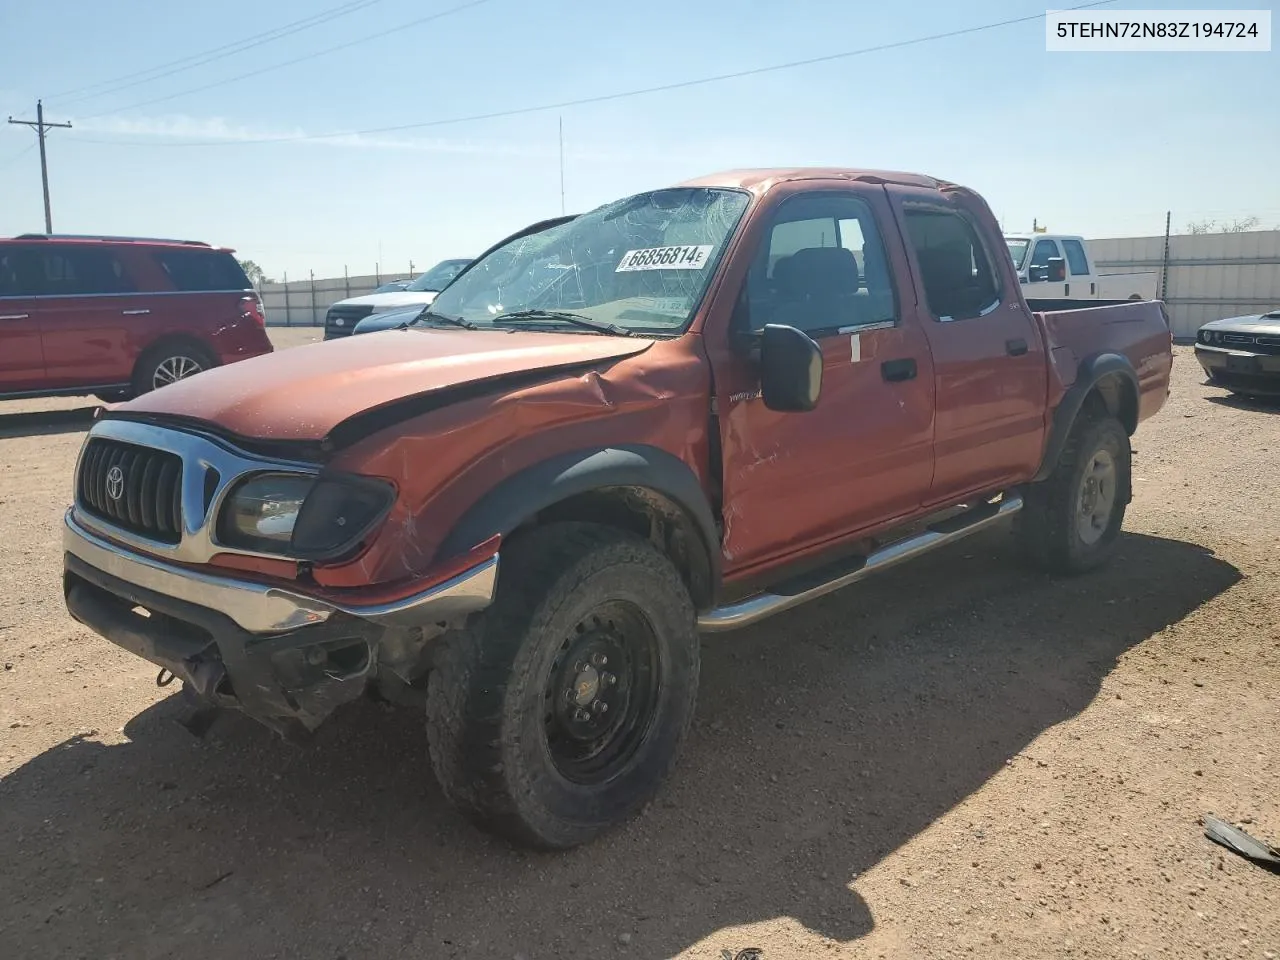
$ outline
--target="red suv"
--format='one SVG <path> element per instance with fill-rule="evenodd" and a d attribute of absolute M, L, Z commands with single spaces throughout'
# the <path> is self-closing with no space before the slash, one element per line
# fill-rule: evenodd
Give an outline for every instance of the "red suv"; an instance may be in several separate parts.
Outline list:
<path fill-rule="evenodd" d="M 0 241 L 0 398 L 93 394 L 109 403 L 140 394 L 215 366 L 271 352 L 262 303 L 230 250 L 198 242 L 138 238 L 28 234 Z"/>

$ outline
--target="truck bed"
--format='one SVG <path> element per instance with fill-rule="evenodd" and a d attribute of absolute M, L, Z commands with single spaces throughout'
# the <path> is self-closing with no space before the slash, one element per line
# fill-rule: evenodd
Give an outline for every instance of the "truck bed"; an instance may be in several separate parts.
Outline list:
<path fill-rule="evenodd" d="M 1114 353 L 1127 357 L 1137 375 L 1139 390 L 1138 421 L 1143 420 L 1159 411 L 1168 395 L 1172 358 L 1172 335 L 1163 303 L 1157 300 L 1137 301 L 1040 300 L 1032 299 L 1027 302 L 1042 328 L 1056 368 L 1061 375 L 1073 374 L 1078 365 L 1101 354 Z"/>

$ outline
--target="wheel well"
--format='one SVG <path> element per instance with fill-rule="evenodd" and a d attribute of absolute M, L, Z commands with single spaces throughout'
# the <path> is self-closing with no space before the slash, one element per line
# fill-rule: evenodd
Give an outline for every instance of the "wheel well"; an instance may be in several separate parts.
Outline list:
<path fill-rule="evenodd" d="M 1108 414 L 1116 418 L 1131 436 L 1135 432 L 1138 420 L 1138 405 L 1137 390 L 1131 379 L 1116 372 L 1103 377 L 1094 385 L 1085 401 L 1086 405 L 1092 403 L 1101 403 Z"/>
<path fill-rule="evenodd" d="M 517 531 L 556 522 L 570 521 L 593 522 L 629 531 L 650 541 L 672 561 L 680 572 L 698 609 L 704 609 L 711 604 L 716 592 L 708 550 L 713 546 L 704 543 L 696 523 L 684 509 L 664 494 L 643 486 L 612 486 L 580 493 L 547 507 L 525 521 Z"/>

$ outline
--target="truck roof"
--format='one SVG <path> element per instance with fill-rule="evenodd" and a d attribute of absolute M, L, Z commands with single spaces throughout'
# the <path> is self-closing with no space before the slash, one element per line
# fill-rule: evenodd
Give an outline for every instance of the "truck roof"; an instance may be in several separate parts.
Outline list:
<path fill-rule="evenodd" d="M 929 189 L 940 189 L 945 186 L 950 186 L 947 182 L 923 175 L 903 172 L 847 168 L 803 167 L 769 168 L 731 170 L 699 177 L 679 184 L 683 186 L 738 188 L 762 193 L 775 183 L 802 180 L 821 180 L 842 179 L 876 183 L 886 182 Z"/>

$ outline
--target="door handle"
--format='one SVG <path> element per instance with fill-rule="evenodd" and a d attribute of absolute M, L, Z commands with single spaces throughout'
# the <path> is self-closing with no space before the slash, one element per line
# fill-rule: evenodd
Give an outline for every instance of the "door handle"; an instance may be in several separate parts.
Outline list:
<path fill-rule="evenodd" d="M 1028 347 L 1027 342 L 1023 339 L 1011 339 L 1006 341 L 1006 351 L 1009 356 L 1020 356 L 1025 355 L 1028 351 Z"/>
<path fill-rule="evenodd" d="M 150 309 L 135 309 L 133 310 L 126 310 L 122 311 L 122 315 L 128 316 L 137 315 L 146 315 L 151 313 Z"/>
<path fill-rule="evenodd" d="M 900 382 L 915 379 L 917 372 L 916 362 L 912 357 L 886 361 L 881 364 L 883 379 L 888 382 Z"/>
<path fill-rule="evenodd" d="M 17 320 L 29 318 L 29 314 L 12 314 L 10 315 L 0 315 L 0 321 L 7 320 Z"/>

